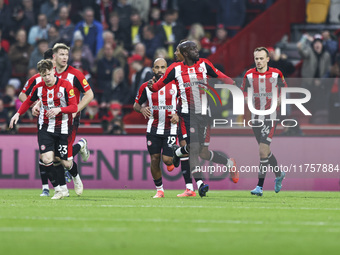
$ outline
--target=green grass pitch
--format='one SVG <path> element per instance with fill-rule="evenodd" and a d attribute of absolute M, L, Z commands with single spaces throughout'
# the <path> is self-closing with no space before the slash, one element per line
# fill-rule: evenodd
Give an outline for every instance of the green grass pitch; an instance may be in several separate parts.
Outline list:
<path fill-rule="evenodd" d="M 39 197 L 40 190 L 28 190 L 18 189 L 10 190 L 0 189 L 0 255 L 17 254 L 93 254 L 97 255 L 106 254 L 249 254 L 325 254 L 340 254 L 340 192 L 292 192 L 282 191 L 276 195 L 273 191 L 265 191 L 263 198 L 251 196 L 249 191 L 209 191 L 205 198 L 177 198 L 176 194 L 183 191 L 166 190 L 164 199 L 152 199 L 155 190 L 85 190 L 83 196 L 77 197 L 73 190 L 69 190 L 71 197 L 56 201 L 43 197 Z"/>

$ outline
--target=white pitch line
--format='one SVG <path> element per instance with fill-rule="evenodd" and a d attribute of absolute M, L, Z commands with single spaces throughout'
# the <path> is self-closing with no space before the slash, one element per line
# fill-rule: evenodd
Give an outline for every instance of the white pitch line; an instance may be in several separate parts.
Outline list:
<path fill-rule="evenodd" d="M 109 222 L 107 221 L 116 222 L 138 222 L 161 223 L 179 223 L 208 224 L 223 224 L 246 225 L 295 225 L 320 227 L 321 226 L 330 226 L 335 227 L 340 226 L 340 222 L 308 221 L 277 221 L 273 222 L 263 221 L 234 220 L 224 220 L 202 219 L 193 219 L 189 220 L 177 219 L 151 218 L 101 218 L 68 217 L 50 217 L 28 216 L 24 216 L 22 217 L 18 216 L 14 216 L 6 217 L 0 216 L 0 220 L 4 219 L 11 220 L 33 220 L 56 221 L 83 221 L 87 222 L 96 221 L 102 221 Z"/>

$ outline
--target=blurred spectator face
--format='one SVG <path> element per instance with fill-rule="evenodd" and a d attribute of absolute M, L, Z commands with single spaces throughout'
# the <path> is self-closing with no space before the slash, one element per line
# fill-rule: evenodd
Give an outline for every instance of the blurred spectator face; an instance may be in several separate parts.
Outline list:
<path fill-rule="evenodd" d="M 328 40 L 331 39 L 330 32 L 327 30 L 326 30 L 322 32 L 322 36 L 324 40 Z"/>
<path fill-rule="evenodd" d="M 5 95 L 10 96 L 8 97 L 14 98 L 16 94 L 16 92 L 15 87 L 11 85 L 7 85 L 5 91 Z"/>
<path fill-rule="evenodd" d="M 26 40 L 27 36 L 26 35 L 26 31 L 23 29 L 21 29 L 17 32 L 16 39 L 19 44 L 20 45 L 24 45 L 26 44 Z"/>
<path fill-rule="evenodd" d="M 154 34 L 149 29 L 146 25 L 143 29 L 143 36 L 145 40 L 150 40 L 154 38 Z"/>
<path fill-rule="evenodd" d="M 33 0 L 23 0 L 22 3 L 24 7 L 25 10 L 32 10 L 33 8 Z"/>
<path fill-rule="evenodd" d="M 159 20 L 161 15 L 161 12 L 159 8 L 155 8 L 155 7 L 151 9 L 151 13 L 150 15 L 153 20 Z"/>
<path fill-rule="evenodd" d="M 197 24 L 193 24 L 190 29 L 189 34 L 194 38 L 198 40 L 199 40 L 204 37 L 204 30 L 202 26 L 203 25 Z"/>
<path fill-rule="evenodd" d="M 13 16 L 17 21 L 21 21 L 19 20 L 23 19 L 24 15 L 25 14 L 23 9 L 20 7 L 16 7 L 13 11 Z"/>
<path fill-rule="evenodd" d="M 113 53 L 113 48 L 111 44 L 110 43 L 106 43 L 104 46 L 104 55 L 105 57 L 110 59 L 111 57 L 112 59 Z"/>
<path fill-rule="evenodd" d="M 119 0 L 119 3 L 124 6 L 127 4 L 127 0 Z"/>
<path fill-rule="evenodd" d="M 44 14 L 40 14 L 38 17 L 38 26 L 42 28 L 46 28 L 47 24 L 48 24 L 46 15 Z"/>
<path fill-rule="evenodd" d="M 161 58 L 168 59 L 168 54 L 166 49 L 164 48 L 158 48 L 155 53 L 154 59 Z"/>
<path fill-rule="evenodd" d="M 166 14 L 164 18 L 165 22 L 168 24 L 170 24 L 176 21 L 176 15 L 174 14 Z"/>
<path fill-rule="evenodd" d="M 115 26 L 119 24 L 119 18 L 118 14 L 114 13 L 115 14 L 110 15 L 109 22 L 111 25 L 111 26 Z"/>
<path fill-rule="evenodd" d="M 116 68 L 112 75 L 112 79 L 116 85 L 117 84 L 118 84 L 123 81 L 124 77 L 124 72 L 122 68 Z"/>
<path fill-rule="evenodd" d="M 92 24 L 94 20 L 94 12 L 92 10 L 88 9 L 87 9 L 84 14 L 84 19 L 87 24 Z"/>
<path fill-rule="evenodd" d="M 109 31 L 105 31 L 103 34 L 104 43 L 111 43 L 109 44 L 114 45 L 115 43 L 114 35 L 113 33 Z"/>
<path fill-rule="evenodd" d="M 59 18 L 62 20 L 67 20 L 69 16 L 69 12 L 67 7 L 65 6 L 64 6 L 60 8 L 59 14 Z"/>
<path fill-rule="evenodd" d="M 51 26 L 48 31 L 48 38 L 51 39 L 55 39 L 59 37 L 59 33 L 57 29 L 55 28 L 57 27 Z"/>
<path fill-rule="evenodd" d="M 48 50 L 48 43 L 45 41 L 43 41 L 38 44 L 38 49 L 41 54 L 42 54 L 46 51 Z"/>
<path fill-rule="evenodd" d="M 133 26 L 134 25 L 139 25 L 141 23 L 141 19 L 139 14 L 137 13 L 135 13 L 130 16 L 130 20 Z"/>
<path fill-rule="evenodd" d="M 89 104 L 87 108 L 87 111 L 90 116 L 95 116 L 99 111 L 99 107 L 98 103 L 94 98 Z"/>
<path fill-rule="evenodd" d="M 110 105 L 110 111 L 114 118 L 120 115 L 121 113 L 122 105 L 118 102 L 112 102 Z"/>
<path fill-rule="evenodd" d="M 57 66 L 64 67 L 67 65 L 69 57 L 69 51 L 65 49 L 59 49 L 58 52 L 57 52 L 52 56 L 54 56 L 54 60 Z"/>
<path fill-rule="evenodd" d="M 313 48 L 315 52 L 319 54 L 321 53 L 323 49 L 323 45 L 321 41 L 319 40 L 317 40 L 313 42 Z"/>
<path fill-rule="evenodd" d="M 82 53 L 81 49 L 77 49 L 79 50 L 74 50 L 72 54 L 73 61 L 80 62 L 81 62 L 82 54 Z"/>
<path fill-rule="evenodd" d="M 137 43 L 135 46 L 135 51 L 134 49 L 135 54 L 137 54 L 142 57 L 146 56 L 145 55 L 146 50 L 144 44 L 140 43 Z"/>
<path fill-rule="evenodd" d="M 4 109 L 4 104 L 2 99 L 0 97 L 0 111 L 1 113 Z M 1 1 L 2 0 L 0 0 L 0 1 Z M 1 6 L 1 5 L 0 4 L 0 6 Z"/>
<path fill-rule="evenodd" d="M 220 29 L 217 29 L 216 33 L 216 37 L 220 40 L 225 40 L 227 38 L 227 34 L 228 34 L 226 30 L 222 28 L 218 28 Z"/>

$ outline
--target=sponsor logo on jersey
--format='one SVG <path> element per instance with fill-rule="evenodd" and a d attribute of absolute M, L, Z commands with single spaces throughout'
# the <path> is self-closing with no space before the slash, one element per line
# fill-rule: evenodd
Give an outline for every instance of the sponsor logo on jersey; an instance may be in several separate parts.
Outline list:
<path fill-rule="evenodd" d="M 169 91 L 170 95 L 174 95 L 175 94 L 175 90 L 174 89 L 170 89 Z"/>
<path fill-rule="evenodd" d="M 63 93 L 62 92 L 58 92 L 57 95 L 58 98 L 62 98 L 63 97 Z"/>
<path fill-rule="evenodd" d="M 74 95 L 74 90 L 72 88 L 69 92 L 70 97 L 71 96 L 74 96 L 75 94 Z"/>
<path fill-rule="evenodd" d="M 198 70 L 199 72 L 203 72 L 203 68 L 201 67 L 199 67 Z"/>
<path fill-rule="evenodd" d="M 83 83 L 84 85 L 88 85 L 88 83 L 86 79 L 83 79 Z"/>
<path fill-rule="evenodd" d="M 274 83 L 275 81 L 275 80 L 272 76 L 269 80 L 270 83 Z"/>

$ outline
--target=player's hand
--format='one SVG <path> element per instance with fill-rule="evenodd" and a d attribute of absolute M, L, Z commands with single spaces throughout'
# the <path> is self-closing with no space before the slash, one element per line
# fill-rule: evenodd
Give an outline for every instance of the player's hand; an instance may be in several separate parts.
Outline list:
<path fill-rule="evenodd" d="M 172 124 L 177 124 L 179 121 L 179 115 L 178 117 L 177 113 L 175 113 L 168 116 L 171 116 L 171 119 L 170 120 Z"/>
<path fill-rule="evenodd" d="M 53 108 L 51 109 L 46 112 L 46 116 L 49 118 L 52 118 L 59 114 L 61 112 L 61 108 Z"/>
<path fill-rule="evenodd" d="M 13 125 L 16 125 L 19 119 L 19 115 L 20 117 L 19 113 L 16 113 L 11 119 L 9 126 L 10 130 L 11 129 L 15 126 Z"/>
<path fill-rule="evenodd" d="M 72 118 L 74 119 L 77 115 L 78 112 L 74 112 L 76 113 L 72 113 Z"/>
<path fill-rule="evenodd" d="M 152 91 L 153 84 L 156 82 L 156 78 L 154 77 L 148 81 L 148 85 L 147 85 L 150 90 Z"/>
<path fill-rule="evenodd" d="M 32 109 L 32 115 L 36 117 L 37 116 L 40 114 L 40 104 L 39 103 L 35 103 L 34 107 Z"/>
<path fill-rule="evenodd" d="M 151 111 L 149 106 L 147 107 L 142 107 L 140 111 L 143 115 L 145 118 L 146 119 L 151 117 Z"/>

